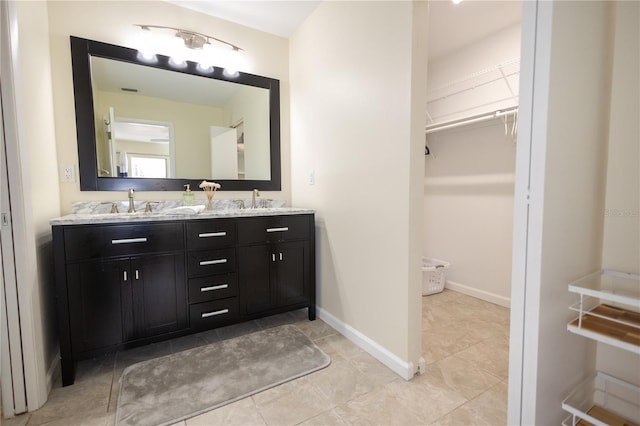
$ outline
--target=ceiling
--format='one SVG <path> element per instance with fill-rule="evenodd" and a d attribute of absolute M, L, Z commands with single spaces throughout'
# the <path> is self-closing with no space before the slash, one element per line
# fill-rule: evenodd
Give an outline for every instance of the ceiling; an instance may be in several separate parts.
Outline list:
<path fill-rule="evenodd" d="M 251 0 L 165 0 L 177 5 L 239 24 L 265 32 L 277 35 L 288 39 L 303 21 L 310 15 L 320 2 L 319 0 L 265 0 L 259 1 Z"/>
<path fill-rule="evenodd" d="M 465 0 L 457 5 L 448 0 L 431 1 L 429 24 L 429 58 L 434 59 L 461 48 L 473 42 L 486 37 L 498 31 L 521 21 L 522 2 L 518 0 L 489 1 L 485 0 Z"/>
<path fill-rule="evenodd" d="M 521 0 L 465 0 L 456 6 L 449 0 L 431 0 L 430 5 L 429 40 L 429 58 L 433 59 L 460 48 L 513 24 L 521 21 Z M 246 0 L 166 0 L 174 4 L 282 37 L 289 38 L 308 16 L 313 12 L 321 1 L 315 0 Z"/>
<path fill-rule="evenodd" d="M 137 95 L 163 99 L 171 99 L 175 101 L 217 107 L 224 105 L 231 99 L 242 86 L 224 81 L 207 78 L 202 78 L 185 73 L 169 71 L 157 68 L 141 66 L 127 62 L 97 57 L 92 57 L 91 64 L 92 83 L 99 91 L 118 93 L 134 91 Z M 264 90 L 256 87 L 249 90 Z"/>

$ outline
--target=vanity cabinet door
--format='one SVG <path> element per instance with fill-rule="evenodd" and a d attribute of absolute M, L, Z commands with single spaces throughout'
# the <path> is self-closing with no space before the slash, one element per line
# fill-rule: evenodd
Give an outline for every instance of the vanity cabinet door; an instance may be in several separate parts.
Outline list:
<path fill-rule="evenodd" d="M 239 277 L 245 314 L 250 315 L 297 304 L 305 303 L 309 301 L 310 254 L 308 249 L 309 243 L 305 241 L 243 247 L 239 248 Z"/>
<path fill-rule="evenodd" d="M 187 315 L 186 281 L 184 263 L 184 254 L 168 254 L 166 255 L 156 255 L 131 258 L 130 263 L 131 276 L 130 285 L 127 289 L 126 307 L 123 312 L 128 339 L 154 336 L 186 328 L 188 320 Z"/>
<path fill-rule="evenodd" d="M 309 252 L 308 250 L 309 244 L 306 242 L 281 243 L 273 247 L 274 251 L 272 266 L 276 268 L 276 272 L 273 276 L 275 280 L 275 304 L 279 307 L 291 305 L 308 301 L 309 297 Z"/>
<path fill-rule="evenodd" d="M 116 260 L 112 261 L 94 261 L 83 263 L 71 264 L 67 266 L 67 275 L 69 310 L 69 318 L 71 334 L 71 344 L 73 352 L 83 352 L 118 345 L 123 341 L 123 333 L 121 313 L 121 292 L 122 280 L 130 262 L 126 260 Z"/>
<path fill-rule="evenodd" d="M 272 251 L 270 245 L 239 247 L 239 266 L 238 270 L 243 309 L 243 314 L 250 315 L 266 311 L 271 308 L 273 299 L 271 282 L 272 266 L 271 268 L 272 259 L 271 255 Z"/>

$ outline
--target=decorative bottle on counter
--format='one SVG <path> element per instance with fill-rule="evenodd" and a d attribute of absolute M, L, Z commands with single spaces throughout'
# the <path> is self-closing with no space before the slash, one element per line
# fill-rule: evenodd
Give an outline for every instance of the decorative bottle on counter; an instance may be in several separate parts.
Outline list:
<path fill-rule="evenodd" d="M 186 189 L 184 193 L 183 194 L 183 205 L 187 206 L 191 206 L 194 204 L 195 194 L 190 189 L 190 184 L 185 184 L 184 186 Z"/>

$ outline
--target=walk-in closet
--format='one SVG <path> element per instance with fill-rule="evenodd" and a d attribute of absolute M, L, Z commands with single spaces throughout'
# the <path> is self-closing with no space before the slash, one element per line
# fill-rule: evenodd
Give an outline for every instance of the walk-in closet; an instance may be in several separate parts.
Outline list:
<path fill-rule="evenodd" d="M 513 202 L 520 61 L 521 6 L 519 2 L 484 2 L 434 2 L 430 10 L 430 31 L 424 196 L 424 255 L 447 261 L 452 265 L 447 271 L 447 288 L 506 307 L 509 307 L 513 216 Z M 442 50 L 441 44 L 452 47 Z M 451 39 L 457 38 L 459 47 Z M 459 32 L 468 32 L 466 38 Z"/>
<path fill-rule="evenodd" d="M 543 2 L 535 12 L 537 28 L 553 28 L 550 45 L 531 35 L 530 25 L 523 39 L 529 68 L 534 62 L 538 68 L 520 71 L 521 24 L 517 20 L 456 49 L 442 53 L 435 48 L 429 59 L 424 195 L 424 256 L 447 261 L 445 291 L 423 297 L 423 353 L 427 363 L 427 373 L 457 387 L 467 378 L 470 411 L 452 413 L 450 424 L 479 424 L 478 417 L 488 424 L 524 423 L 547 424 L 637 424 L 640 417 L 640 339 L 640 248 L 638 140 L 639 93 L 638 2 L 559 2 L 552 7 Z M 430 17 L 430 43 L 434 46 L 458 31 L 474 30 L 478 22 L 492 22 L 492 15 L 508 16 L 513 2 L 463 2 L 455 6 L 447 2 L 433 2 Z M 500 361 L 509 350 L 508 325 L 505 345 L 500 324 L 509 308 L 525 319 L 521 333 L 514 327 L 511 346 L 512 374 L 509 378 L 509 419 L 500 417 L 498 407 L 508 392 L 492 381 L 500 377 Z M 519 108 L 527 110 L 527 129 L 546 133 L 520 138 L 530 150 L 528 186 L 525 193 L 523 179 L 515 179 Z M 526 221 L 522 213 L 514 215 L 514 186 L 517 190 L 516 205 L 528 204 Z M 516 236 L 516 246 L 512 246 L 514 219 L 518 231 L 526 224 L 528 231 Z M 466 19 L 460 6 L 476 7 Z M 532 24 L 533 6 L 528 4 L 528 24 Z M 539 89 L 532 107 L 533 81 Z M 519 78 L 528 79 L 518 94 Z M 494 405 L 491 412 L 479 408 Z M 459 12 L 459 22 L 450 18 Z"/>
<path fill-rule="evenodd" d="M 520 64 L 521 2 L 463 2 L 458 4 L 448 1 L 430 3 L 427 123 L 425 135 L 424 218 L 423 255 L 429 259 L 449 266 L 444 269 L 446 288 L 443 292 L 428 295 L 432 290 L 423 291 L 423 356 L 427 364 L 427 375 L 446 382 L 464 395 L 468 402 L 450 415 L 452 424 L 470 424 L 481 419 L 488 424 L 506 424 L 509 351 L 509 317 L 515 162 Z"/>

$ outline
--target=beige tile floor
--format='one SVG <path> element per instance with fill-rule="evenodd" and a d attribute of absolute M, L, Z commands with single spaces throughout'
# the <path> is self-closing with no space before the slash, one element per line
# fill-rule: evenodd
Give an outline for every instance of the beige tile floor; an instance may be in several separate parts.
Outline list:
<path fill-rule="evenodd" d="M 177 424 L 181 426 L 214 425 L 506 425 L 509 310 L 450 290 L 423 298 L 423 352 L 428 365 L 426 374 L 406 382 L 320 320 L 306 321 L 306 311 L 298 311 L 143 347 L 79 363 L 75 385 L 63 388 L 56 383 L 45 406 L 34 412 L 1 422 L 5 426 L 26 425 L 91 425 L 110 426 L 114 424 L 119 377 L 124 368 L 136 362 L 284 323 L 294 323 L 332 358 L 331 366 L 322 370 Z"/>

